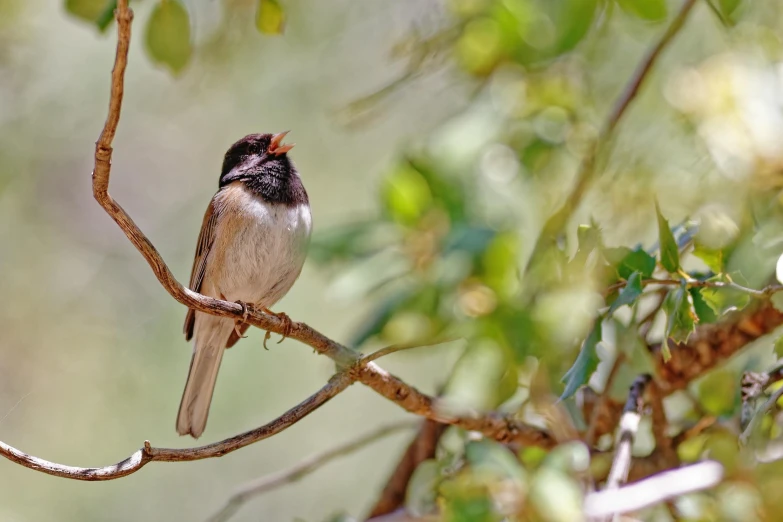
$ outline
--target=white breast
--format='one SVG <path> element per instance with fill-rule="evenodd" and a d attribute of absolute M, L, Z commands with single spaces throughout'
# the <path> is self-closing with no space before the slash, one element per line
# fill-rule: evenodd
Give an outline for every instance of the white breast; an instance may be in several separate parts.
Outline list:
<path fill-rule="evenodd" d="M 207 277 L 215 284 L 216 290 L 228 300 L 249 302 L 261 307 L 271 307 L 286 294 L 300 274 L 305 258 L 311 230 L 311 215 L 308 205 L 291 206 L 267 203 L 260 198 L 247 192 L 240 183 L 223 191 L 215 200 L 222 215 L 217 228 L 215 243 L 211 249 Z"/>

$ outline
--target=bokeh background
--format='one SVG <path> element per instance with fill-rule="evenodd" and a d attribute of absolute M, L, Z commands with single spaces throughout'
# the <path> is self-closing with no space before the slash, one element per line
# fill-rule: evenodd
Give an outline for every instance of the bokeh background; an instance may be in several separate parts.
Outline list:
<path fill-rule="evenodd" d="M 664 10 L 638 11 L 633 1 L 552 2 L 553 10 L 526 0 L 285 1 L 285 35 L 261 35 L 254 24 L 255 0 L 188 0 L 193 53 L 184 69 L 174 72 L 155 61 L 144 44 L 145 23 L 157 1 L 133 2 L 136 14 L 122 117 L 115 145 L 111 191 L 156 246 L 180 280 L 187 281 L 204 208 L 215 190 L 223 153 L 232 142 L 247 133 L 291 130 L 292 154 L 310 195 L 316 232 L 315 250 L 298 283 L 276 308 L 340 341 L 359 340 L 364 348 L 456 331 L 492 347 L 464 361 L 451 393 L 454 400 L 491 408 L 509 390 L 486 390 L 486 380 L 522 380 L 531 357 L 551 368 L 555 389 L 593 321 L 599 277 L 591 273 L 556 284 L 544 276 L 536 303 L 511 301 L 518 287 L 512 268 L 531 253 L 540 226 L 568 192 L 580 158 L 640 58 L 660 34 L 680 2 L 651 2 Z M 90 186 L 93 146 L 105 119 L 115 28 L 103 32 L 73 13 L 73 3 L 60 0 L 0 0 L 0 435 L 0 439 L 40 458 L 81 466 L 99 466 L 122 460 L 148 439 L 156 446 L 185 447 L 193 442 L 176 436 L 174 422 L 191 352 L 180 331 L 185 310 L 164 292 L 142 258 L 93 200 Z M 576 240 L 576 224 L 596 222 L 609 246 L 653 245 L 658 236 L 653 199 L 673 224 L 692 217 L 701 224 L 699 240 L 716 249 L 739 240 L 734 265 L 756 287 L 768 280 L 783 243 L 783 225 L 775 197 L 783 151 L 783 90 L 779 1 L 698 4 L 685 28 L 660 60 L 607 153 L 599 161 L 600 176 L 571 221 L 570 241 Z M 0 521 L 135 520 L 201 520 L 218 508 L 239 485 L 407 414 L 358 384 L 305 420 L 277 436 L 219 459 L 179 464 L 155 463 L 124 479 L 100 483 L 67 482 L 0 461 Z M 334 364 L 291 340 L 262 349 L 263 332 L 255 330 L 224 357 L 206 433 L 199 442 L 216 441 L 272 419 L 319 388 L 334 372 Z M 340 510 L 360 516 L 371 504 L 410 436 L 400 433 L 338 461 L 296 483 L 250 502 L 232 520 L 320 520 Z M 382 365 L 430 394 L 443 387 L 466 345 L 457 342 L 389 356 Z M 466 368 L 481 368 L 496 345 L 521 370 L 474 380 Z M 443 227 L 443 215 L 425 213 L 429 204 L 443 208 L 452 231 L 465 224 L 449 255 L 431 247 Z M 345 235 L 327 236 L 334 227 L 353 223 L 384 246 L 370 255 Z M 391 320 L 377 309 L 400 300 L 393 283 L 406 276 L 405 305 Z M 435 191 L 425 165 L 438 165 L 438 175 L 464 183 L 457 197 L 448 182 Z M 738 369 L 762 366 L 772 358 L 769 342 L 764 353 Z M 431 291 L 436 304 L 408 299 Z M 740 233 L 751 215 L 756 219 L 754 233 Z M 717 409 L 738 406 L 734 391 Z M 601 361 L 611 360 L 612 343 L 608 340 Z M 633 373 L 617 384 L 621 396 Z"/>
<path fill-rule="evenodd" d="M 4 441 L 49 460 L 83 466 L 105 465 L 125 458 L 147 438 L 159 446 L 184 447 L 194 443 L 176 436 L 174 422 L 192 348 L 180 333 L 185 310 L 166 295 L 138 253 L 92 198 L 90 184 L 93 146 L 105 118 L 115 38 L 68 14 L 62 1 L 3 1 L 0 5 L 0 261 L 2 268 L 0 319 L 0 432 Z M 433 7 L 416 1 L 391 6 L 386 2 L 294 2 L 287 6 L 290 21 L 286 37 L 263 37 L 254 29 L 252 2 L 230 7 L 231 18 L 220 22 L 224 12 L 220 2 L 195 2 L 193 37 L 205 47 L 178 79 L 154 66 L 144 53 L 143 24 L 155 2 L 138 2 L 122 122 L 117 136 L 111 192 L 149 236 L 180 279 L 187 281 L 204 209 L 216 189 L 222 155 L 232 142 L 248 133 L 291 130 L 292 154 L 310 194 L 316 228 L 344 222 L 375 209 L 378 176 L 402 142 L 417 139 L 453 108 L 460 95 L 441 79 L 424 82 L 404 94 L 382 121 L 354 133 L 335 120 L 343 106 L 394 78 L 398 68 L 389 58 L 389 49 L 416 19 Z M 92 484 L 58 480 L 5 463 L 0 474 L 0 519 L 4 521 L 121 520 L 200 520 L 212 512 L 244 481 L 284 468 L 308 455 L 406 415 L 399 408 L 356 385 L 331 404 L 280 436 L 218 460 L 151 467 L 125 481 Z M 269 421 L 320 388 L 334 371 L 333 363 L 291 340 L 262 349 L 263 332 L 253 332 L 225 359 L 204 443 L 221 439 Z M 319 519 L 333 511 L 367 509 L 408 440 L 402 433 L 342 460 L 296 486 L 277 491 L 237 515 L 237 520 Z M 338 339 L 345 339 L 362 318 L 368 303 L 335 295 L 332 275 L 308 263 L 297 285 L 277 307 Z M 408 363 L 406 353 L 389 360 L 388 369 L 401 372 L 430 391 L 447 373 L 435 351 Z"/>

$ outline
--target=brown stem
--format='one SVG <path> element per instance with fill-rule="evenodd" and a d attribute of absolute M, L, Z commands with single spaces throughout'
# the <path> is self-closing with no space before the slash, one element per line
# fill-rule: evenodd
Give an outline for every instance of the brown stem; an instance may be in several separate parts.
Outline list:
<path fill-rule="evenodd" d="M 404 504 L 408 484 L 414 472 L 423 461 L 434 458 L 439 440 L 446 429 L 446 425 L 429 420 L 425 420 L 415 438 L 409 445 L 383 489 L 378 499 L 366 518 L 371 519 L 392 513 L 401 508 Z"/>
<path fill-rule="evenodd" d="M 157 448 L 151 446 L 149 441 L 145 441 L 144 446 L 126 459 L 116 464 L 98 468 L 87 468 L 68 466 L 47 461 L 25 453 L 5 443 L 0 440 L 0 454 L 10 460 L 28 468 L 58 477 L 87 481 L 101 481 L 117 479 L 134 473 L 150 462 L 183 462 L 223 456 L 246 446 L 277 434 L 300 420 L 349 386 L 353 382 L 349 372 L 342 372 L 331 379 L 328 384 L 316 393 L 275 420 L 265 425 L 219 442 L 195 448 L 179 449 Z"/>

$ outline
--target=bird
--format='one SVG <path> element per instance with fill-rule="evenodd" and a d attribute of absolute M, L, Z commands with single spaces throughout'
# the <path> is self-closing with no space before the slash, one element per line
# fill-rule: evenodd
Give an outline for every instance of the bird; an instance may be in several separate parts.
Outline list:
<path fill-rule="evenodd" d="M 276 134 L 250 134 L 235 142 L 225 153 L 217 191 L 206 209 L 196 247 L 189 287 L 193 291 L 215 298 L 238 303 L 243 306 L 245 320 L 252 311 L 259 310 L 275 315 L 284 321 L 283 339 L 290 333 L 291 321 L 285 313 L 274 313 L 269 309 L 285 296 L 300 275 L 307 254 L 312 226 L 312 219 L 308 195 L 297 170 L 288 153 L 295 145 L 282 143 L 289 130 Z M 198 438 L 204 433 L 220 364 L 225 350 L 241 339 L 249 324 L 243 321 L 207 314 L 190 308 L 185 318 L 184 331 L 186 341 L 193 340 L 193 351 L 189 370 L 176 421 L 177 433 Z"/>

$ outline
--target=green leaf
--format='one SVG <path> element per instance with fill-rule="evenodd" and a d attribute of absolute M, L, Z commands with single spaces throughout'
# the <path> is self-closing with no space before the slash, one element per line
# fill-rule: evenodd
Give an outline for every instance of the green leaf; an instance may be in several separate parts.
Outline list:
<path fill-rule="evenodd" d="M 442 515 L 437 519 L 449 522 L 498 522 L 502 519 L 497 515 L 493 509 L 493 502 L 488 493 L 485 489 L 470 488 L 463 485 L 464 491 L 452 495 L 446 500 Z"/>
<path fill-rule="evenodd" d="M 597 0 L 566 0 L 563 2 L 558 2 L 560 5 L 559 19 L 556 24 L 558 29 L 559 37 L 555 50 L 559 54 L 572 50 L 584 37 L 588 32 L 592 24 L 596 12 Z"/>
<path fill-rule="evenodd" d="M 500 24 L 495 20 L 488 17 L 480 16 L 472 19 L 465 25 L 454 47 L 455 55 L 458 64 L 469 73 L 479 76 L 484 76 L 490 73 L 501 58 L 503 51 L 503 35 Z"/>
<path fill-rule="evenodd" d="M 278 35 L 283 33 L 285 22 L 285 13 L 280 3 L 276 0 L 259 0 L 256 18 L 256 27 L 262 34 L 273 35 Z"/>
<path fill-rule="evenodd" d="M 783 358 L 783 335 L 782 335 L 775 341 L 774 346 L 774 353 L 777 358 Z"/>
<path fill-rule="evenodd" d="M 117 7 L 117 0 L 110 0 L 106 5 L 103 11 L 98 17 L 95 22 L 97 26 L 101 32 L 105 32 L 107 28 L 111 25 L 115 18 L 114 14 Z"/>
<path fill-rule="evenodd" d="M 706 287 L 700 289 L 702 297 L 707 304 L 714 312 L 719 317 L 731 311 L 741 310 L 749 304 L 750 300 L 750 296 L 741 290 L 730 288 L 712 288 Z M 706 280 L 709 282 L 726 282 L 728 279 L 724 276 L 717 276 Z M 741 285 L 744 280 L 739 273 L 734 273 L 733 277 L 737 278 L 737 282 Z"/>
<path fill-rule="evenodd" d="M 574 476 L 555 467 L 544 465 L 538 471 L 533 478 L 526 501 L 526 510 L 528 503 L 534 510 L 535 516 L 525 518 L 529 520 L 541 520 L 557 522 L 584 520 L 583 507 L 583 488 Z"/>
<path fill-rule="evenodd" d="M 537 137 L 524 149 L 521 155 L 521 161 L 528 171 L 535 174 L 547 167 L 558 149 L 556 146 Z"/>
<path fill-rule="evenodd" d="M 110 25 L 114 18 L 114 11 L 116 7 L 116 0 L 66 0 L 65 5 L 66 11 L 73 16 L 82 20 L 95 24 L 99 30 L 103 31 Z"/>
<path fill-rule="evenodd" d="M 611 305 L 607 313 L 607 318 L 612 316 L 613 313 L 622 306 L 633 304 L 641 295 L 643 291 L 641 280 L 641 276 L 639 272 L 634 272 L 627 281 L 626 285 L 622 290 L 617 298 Z"/>
<path fill-rule="evenodd" d="M 698 395 L 699 401 L 704 409 L 713 416 L 731 415 L 739 403 L 739 388 L 738 390 L 739 376 L 734 373 L 725 369 L 710 371 L 698 384 Z"/>
<path fill-rule="evenodd" d="M 695 329 L 695 325 L 698 319 L 694 309 L 692 297 L 687 288 L 685 282 L 683 284 L 669 292 L 664 301 L 662 308 L 667 315 L 665 334 L 666 339 L 670 338 L 677 343 L 686 343 L 690 335 Z M 668 349 L 667 343 L 665 342 L 661 345 Z"/>
<path fill-rule="evenodd" d="M 710 249 L 699 244 L 696 244 L 693 251 L 693 255 L 694 255 L 705 263 L 710 270 L 717 274 L 722 273 L 725 268 L 724 254 L 722 250 L 718 250 Z"/>
<path fill-rule="evenodd" d="M 492 440 L 484 439 L 481 440 L 468 442 L 465 448 L 465 456 L 467 463 L 471 466 L 473 470 L 481 471 L 485 471 L 504 479 L 508 478 L 517 480 L 521 482 L 525 481 L 526 475 L 525 471 L 521 466 L 519 460 L 504 446 Z"/>
<path fill-rule="evenodd" d="M 629 279 L 634 272 L 638 272 L 642 278 L 650 278 L 655 270 L 656 262 L 655 258 L 646 252 L 643 248 L 639 247 L 633 250 L 623 247 L 604 250 L 604 254 L 608 262 L 616 266 L 618 274 L 622 279 Z"/>
<path fill-rule="evenodd" d="M 708 324 L 716 322 L 719 318 L 719 317 L 714 311 L 712 307 L 705 301 L 699 288 L 690 288 L 689 292 L 693 301 L 694 306 L 694 310 L 698 318 L 699 324 Z"/>
<path fill-rule="evenodd" d="M 602 317 L 598 317 L 595 322 L 592 330 L 585 340 L 581 348 L 578 356 L 572 367 L 564 375 L 561 382 L 565 382 L 565 388 L 560 398 L 564 400 L 574 395 L 577 390 L 588 381 L 597 368 L 599 361 L 596 348 L 602 337 Z"/>
<path fill-rule="evenodd" d="M 652 21 L 663 21 L 667 16 L 667 5 L 666 0 L 616 0 L 622 9 L 632 15 L 645 20 Z"/>
<path fill-rule="evenodd" d="M 677 244 L 667 221 L 662 215 L 659 207 L 656 202 L 656 210 L 659 232 L 659 243 L 661 263 L 664 268 L 670 273 L 675 273 L 679 268 L 679 254 Z"/>
<path fill-rule="evenodd" d="M 414 225 L 425 212 L 433 205 L 433 194 L 424 176 L 417 170 L 408 164 L 403 164 L 399 166 L 384 179 L 381 191 L 382 202 L 386 211 L 394 221 L 404 225 Z"/>
<path fill-rule="evenodd" d="M 405 506 L 408 512 L 415 516 L 423 516 L 434 512 L 437 507 L 436 503 L 437 497 L 437 488 L 442 479 L 441 469 L 439 463 L 433 459 L 422 461 L 413 473 L 407 487 L 406 491 Z"/>
<path fill-rule="evenodd" d="M 717 0 L 717 6 L 721 14 L 727 18 L 730 19 L 740 4 L 742 0 Z"/>
<path fill-rule="evenodd" d="M 465 216 L 468 196 L 459 177 L 446 175 L 438 170 L 437 164 L 425 158 L 407 157 L 407 163 L 424 177 L 433 195 L 433 201 L 447 213 L 452 222 L 458 222 L 463 221 Z"/>
<path fill-rule="evenodd" d="M 520 243 L 516 233 L 498 233 L 487 246 L 482 257 L 482 262 L 484 269 L 484 282 L 500 296 L 511 297 L 518 287 L 519 280 L 518 267 Z"/>
<path fill-rule="evenodd" d="M 189 62 L 192 51 L 190 36 L 190 24 L 188 12 L 179 0 L 161 0 L 154 8 L 146 26 L 146 48 L 152 60 L 167 67 L 175 74 L 181 71 Z"/>
<path fill-rule="evenodd" d="M 518 387 L 518 374 L 511 349 L 502 345 L 491 337 L 478 337 L 470 340 L 469 345 L 455 364 L 442 396 L 446 405 L 460 411 L 490 410 L 495 408 L 512 395 Z"/>

